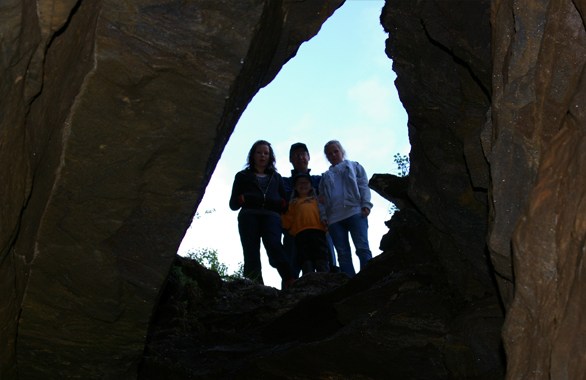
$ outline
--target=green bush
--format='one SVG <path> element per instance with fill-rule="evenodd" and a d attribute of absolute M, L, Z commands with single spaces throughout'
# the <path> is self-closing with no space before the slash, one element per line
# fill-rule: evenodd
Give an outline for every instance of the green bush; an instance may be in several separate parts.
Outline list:
<path fill-rule="evenodd" d="M 233 279 L 239 278 L 243 278 L 243 264 L 239 262 L 239 267 L 234 273 L 230 274 L 228 272 L 228 266 L 225 264 L 220 262 L 218 258 L 218 252 L 216 249 L 206 248 L 199 248 L 193 251 L 188 251 L 188 257 L 196 261 L 201 265 L 205 267 L 218 273 L 222 279 L 228 280 Z"/>

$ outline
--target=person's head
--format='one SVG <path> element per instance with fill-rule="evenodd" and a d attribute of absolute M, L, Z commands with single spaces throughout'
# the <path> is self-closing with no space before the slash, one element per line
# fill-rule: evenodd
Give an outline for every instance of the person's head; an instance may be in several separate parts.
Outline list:
<path fill-rule="evenodd" d="M 289 153 L 290 161 L 293 167 L 296 172 L 304 173 L 308 172 L 308 165 L 310 157 L 307 147 L 304 143 L 299 142 L 291 145 L 290 151 Z"/>
<path fill-rule="evenodd" d="M 332 165 L 336 165 L 344 160 L 346 156 L 346 152 L 338 140 L 330 140 L 325 144 L 324 149 L 325 156 Z"/>
<path fill-rule="evenodd" d="M 296 175 L 293 179 L 293 186 L 295 191 L 295 195 L 301 197 L 306 197 L 313 193 L 313 189 L 310 175 L 305 173 L 301 173 Z"/>
<path fill-rule="evenodd" d="M 257 140 L 252 146 L 248 154 L 247 163 L 247 167 L 251 169 L 256 172 L 274 171 L 276 170 L 275 166 L 276 160 L 272 147 L 270 143 L 264 140 Z"/>

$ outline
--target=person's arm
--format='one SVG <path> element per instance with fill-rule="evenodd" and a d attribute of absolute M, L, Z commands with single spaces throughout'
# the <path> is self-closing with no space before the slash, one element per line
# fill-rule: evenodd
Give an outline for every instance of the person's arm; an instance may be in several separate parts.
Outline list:
<path fill-rule="evenodd" d="M 241 171 L 235 175 L 231 195 L 229 202 L 229 206 L 232 210 L 236 211 L 242 206 L 244 202 L 244 198 L 242 188 L 242 176 Z"/>
<path fill-rule="evenodd" d="M 370 213 L 370 209 L 374 206 L 371 202 L 371 193 L 370 189 L 368 185 L 368 178 L 365 169 L 357 162 L 355 162 L 355 167 L 357 183 L 360 195 L 361 208 L 363 216 L 368 216 Z"/>
<path fill-rule="evenodd" d="M 278 175 L 278 180 L 279 178 L 278 185 L 278 189 L 279 195 L 281 199 L 281 212 L 285 212 L 287 210 L 289 203 L 290 199 L 287 199 L 287 194 L 285 186 L 284 180 L 282 176 Z"/>
<path fill-rule="evenodd" d="M 320 178 L 318 196 L 318 203 L 320 207 L 319 206 L 320 217 L 322 221 L 326 226 L 328 222 L 326 210 L 327 208 L 326 204 L 328 200 L 326 198 L 326 189 L 325 180 L 326 176 L 324 172 Z"/>
<path fill-rule="evenodd" d="M 254 183 L 254 174 L 246 170 L 236 173 L 230 200 L 230 208 L 233 210 L 237 210 L 241 207 L 256 209 L 263 207 L 265 200 L 261 191 Z"/>
<path fill-rule="evenodd" d="M 321 223 L 327 228 L 327 221 L 326 216 L 325 207 L 320 198 L 322 198 L 320 196 L 316 196 L 317 203 L 318 209 L 319 214 Z"/>
<path fill-rule="evenodd" d="M 285 193 L 285 198 L 289 203 L 291 200 L 293 192 L 292 179 L 293 178 L 288 177 L 282 177 Z"/>
<path fill-rule="evenodd" d="M 282 228 L 288 231 L 291 229 L 292 223 L 292 215 L 293 211 L 291 207 L 292 207 L 292 203 L 291 202 L 288 209 L 285 213 L 281 215 L 281 218 Z"/>

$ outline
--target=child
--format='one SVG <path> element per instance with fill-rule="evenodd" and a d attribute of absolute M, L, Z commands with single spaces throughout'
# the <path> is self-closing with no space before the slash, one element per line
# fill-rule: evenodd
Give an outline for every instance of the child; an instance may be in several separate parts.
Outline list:
<path fill-rule="evenodd" d="M 329 232 L 338 254 L 338 261 L 342 272 L 352 277 L 356 274 L 352 261 L 351 248 L 348 235 L 350 235 L 356 249 L 356 254 L 360 261 L 360 269 L 364 268 L 372 257 L 368 241 L 368 216 L 372 207 L 370 190 L 368 186 L 368 178 L 364 169 L 358 162 L 347 160 L 345 151 L 339 141 L 332 140 L 324 145 L 324 152 L 331 165 L 328 171 L 324 172 L 319 187 L 319 192 L 324 204 L 322 218 L 327 223 Z"/>
<path fill-rule="evenodd" d="M 326 238 L 326 226 L 321 220 L 318 200 L 311 182 L 311 176 L 306 173 L 296 175 L 293 179 L 293 185 L 294 191 L 292 195 L 292 200 L 286 213 L 282 215 L 282 224 L 284 229 L 288 230 L 291 235 L 294 236 L 298 254 L 299 263 L 301 267 L 303 275 L 316 271 L 319 272 L 329 272 L 328 255 L 329 251 Z"/>

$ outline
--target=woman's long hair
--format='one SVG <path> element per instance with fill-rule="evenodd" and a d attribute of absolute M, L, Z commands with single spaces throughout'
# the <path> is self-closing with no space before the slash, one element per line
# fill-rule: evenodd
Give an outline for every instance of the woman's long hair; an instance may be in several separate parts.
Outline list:
<path fill-rule="evenodd" d="M 264 145 L 268 146 L 269 150 L 269 162 L 266 169 L 269 172 L 276 172 L 276 158 L 273 149 L 271 145 L 268 141 L 264 140 L 257 140 L 252 146 L 248 154 L 246 168 L 255 171 L 254 164 L 254 156 L 256 149 L 259 145 Z"/>

